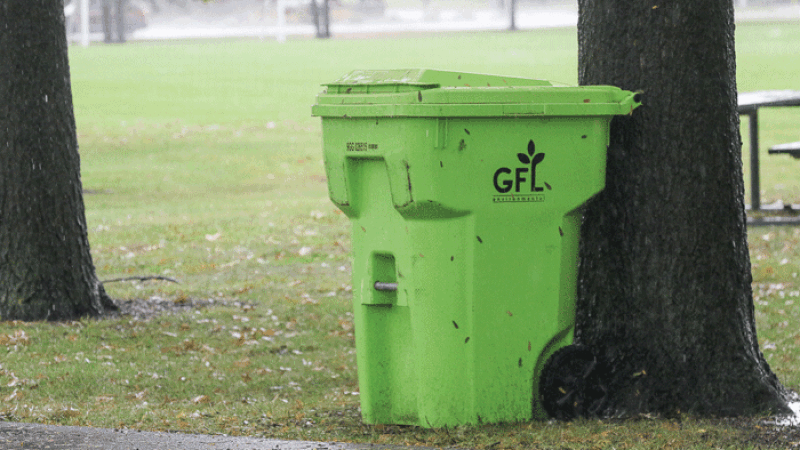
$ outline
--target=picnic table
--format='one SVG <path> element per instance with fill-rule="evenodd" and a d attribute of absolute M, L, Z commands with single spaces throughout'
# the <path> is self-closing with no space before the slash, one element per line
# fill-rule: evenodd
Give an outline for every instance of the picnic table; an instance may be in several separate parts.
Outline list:
<path fill-rule="evenodd" d="M 737 110 L 740 115 L 747 115 L 749 119 L 750 151 L 751 179 L 751 210 L 761 210 L 760 196 L 759 158 L 758 119 L 758 109 L 764 107 L 777 107 L 800 106 L 800 91 L 784 90 L 745 92 L 738 94 L 738 106 Z"/>

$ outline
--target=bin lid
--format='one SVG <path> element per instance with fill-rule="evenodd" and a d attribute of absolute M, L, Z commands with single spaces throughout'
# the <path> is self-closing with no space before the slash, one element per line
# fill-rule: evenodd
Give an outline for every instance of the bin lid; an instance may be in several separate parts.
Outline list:
<path fill-rule="evenodd" d="M 422 69 L 402 70 L 356 70 L 331 83 L 323 84 L 328 88 L 318 95 L 311 114 L 323 117 L 492 117 L 515 116 L 600 116 L 628 114 L 640 104 L 640 95 L 611 86 L 587 86 L 577 87 L 558 85 L 544 80 Z"/>

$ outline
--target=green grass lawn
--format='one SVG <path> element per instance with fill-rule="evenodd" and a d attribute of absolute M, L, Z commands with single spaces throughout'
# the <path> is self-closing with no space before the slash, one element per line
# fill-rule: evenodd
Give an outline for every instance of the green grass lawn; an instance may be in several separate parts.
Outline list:
<path fill-rule="evenodd" d="M 210 299 L 221 305 L 147 320 L 124 319 L 65 323 L 0 323 L 0 417 L 18 421 L 291 438 L 487 448 L 749 448 L 757 445 L 749 432 L 722 421 L 647 419 L 617 423 L 613 421 L 542 422 L 436 430 L 389 426 L 367 426 L 360 424 L 352 326 L 348 222 L 329 202 L 322 163 L 320 122 L 310 112 L 320 85 L 354 69 L 426 67 L 547 79 L 576 84 L 577 45 L 574 28 L 514 33 L 466 33 L 358 39 L 268 41 L 246 40 L 137 43 L 70 48 L 71 73 L 92 252 L 100 279 L 157 274 L 180 280 L 180 285 L 155 281 L 109 283 L 106 290 L 116 299 L 159 298 L 180 303 L 192 299 Z M 751 229 L 750 238 L 759 339 L 767 359 L 787 387 L 800 388 L 800 334 L 796 331 L 800 304 L 798 229 L 786 227 Z M 739 90 L 800 89 L 799 28 L 793 24 L 741 25 L 737 32 Z M 787 158 L 765 155 L 762 159 L 762 201 L 800 201 L 800 164 Z M 763 146 L 800 139 L 800 110 L 764 110 L 760 123 Z"/>

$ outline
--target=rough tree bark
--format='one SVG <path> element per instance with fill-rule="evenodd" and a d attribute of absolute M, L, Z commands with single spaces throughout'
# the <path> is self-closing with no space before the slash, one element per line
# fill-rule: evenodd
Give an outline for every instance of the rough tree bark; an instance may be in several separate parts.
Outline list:
<path fill-rule="evenodd" d="M 741 415 L 768 411 L 786 412 L 786 394 L 759 351 L 755 327 L 747 237 L 735 75 L 733 0 L 648 0 L 634 3 L 626 0 L 579 0 L 579 82 L 584 85 L 609 84 L 644 93 L 644 104 L 629 117 L 614 120 L 608 157 L 606 190 L 587 208 L 583 225 L 576 340 L 594 348 L 609 360 L 613 376 L 608 397 L 613 411 L 630 414 L 689 412 L 706 415 Z"/>
<path fill-rule="evenodd" d="M 98 314 L 114 307 L 96 276 L 89 249 L 80 177 L 80 166 L 71 93 L 63 2 L 59 0 L 6 0 L 0 3 L 0 132 L 0 320 L 63 320 Z"/>

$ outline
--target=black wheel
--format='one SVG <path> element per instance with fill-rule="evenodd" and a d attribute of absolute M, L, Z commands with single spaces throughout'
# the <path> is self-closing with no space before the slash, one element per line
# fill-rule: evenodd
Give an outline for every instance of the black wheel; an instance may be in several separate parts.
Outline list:
<path fill-rule="evenodd" d="M 544 409 L 550 416 L 560 420 L 569 420 L 580 417 L 594 417 L 601 416 L 605 410 L 607 399 L 606 369 L 590 349 L 577 345 L 571 345 L 560 349 L 552 355 L 545 365 L 540 378 L 539 390 Z"/>

